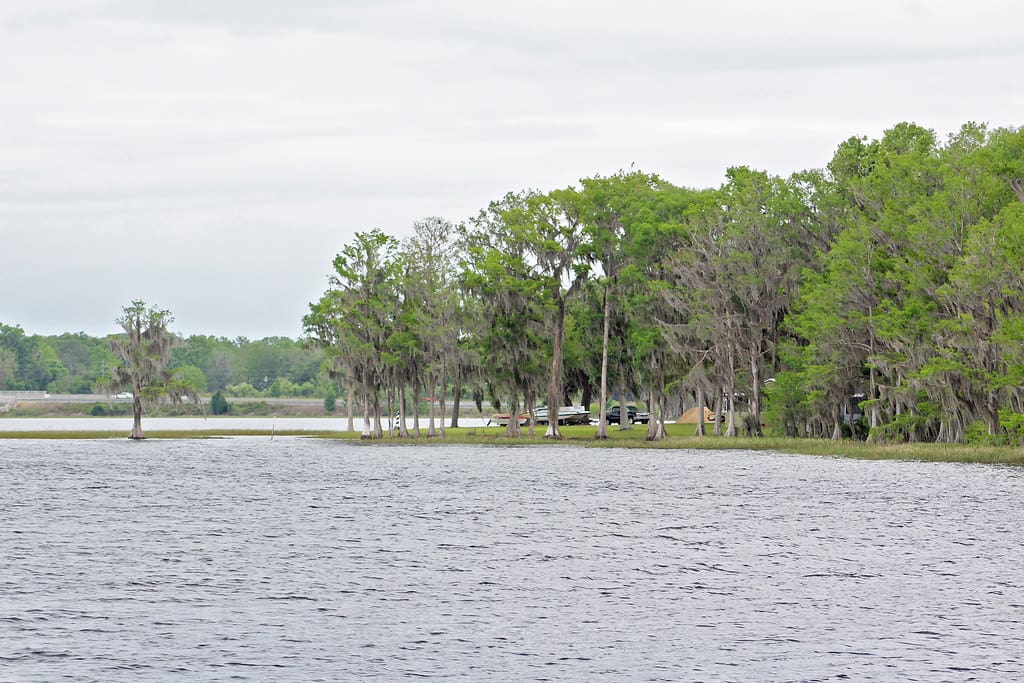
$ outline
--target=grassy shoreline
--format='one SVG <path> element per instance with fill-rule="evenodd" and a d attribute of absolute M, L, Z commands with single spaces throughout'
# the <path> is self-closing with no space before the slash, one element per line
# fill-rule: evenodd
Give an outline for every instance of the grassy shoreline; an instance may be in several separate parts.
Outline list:
<path fill-rule="evenodd" d="M 1017 465 L 1024 465 L 1024 449 L 1011 447 L 989 447 L 943 444 L 914 444 L 882 445 L 860 442 L 781 438 L 775 437 L 751 438 L 698 437 L 692 436 L 693 425 L 667 425 L 669 437 L 661 441 L 649 442 L 645 440 L 646 428 L 639 426 L 629 430 L 610 429 L 608 440 L 600 441 L 594 439 L 595 428 L 591 426 L 562 427 L 564 439 L 557 441 L 543 438 L 540 428 L 534 436 L 524 435 L 520 438 L 507 438 L 502 435 L 503 429 L 498 427 L 448 428 L 444 437 L 385 438 L 375 443 L 419 445 L 456 444 L 497 446 L 504 445 L 522 446 L 527 445 L 664 449 L 769 451 L 796 454 L 874 460 L 902 460 Z M 197 439 L 239 437 L 296 437 L 360 441 L 359 433 L 327 430 L 216 429 L 193 430 L 146 430 L 147 439 Z M 35 431 L 3 431 L 0 421 L 0 440 L 41 439 L 123 439 L 127 436 L 123 430 Z"/>

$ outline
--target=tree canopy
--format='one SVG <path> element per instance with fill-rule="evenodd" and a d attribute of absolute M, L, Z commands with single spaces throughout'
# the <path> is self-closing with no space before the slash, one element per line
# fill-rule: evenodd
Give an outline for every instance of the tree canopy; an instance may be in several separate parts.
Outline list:
<path fill-rule="evenodd" d="M 854 136 L 840 144 L 827 166 L 782 177 L 744 167 L 730 168 L 721 187 L 700 190 L 678 187 L 638 170 L 582 179 L 577 187 L 507 193 L 458 228 L 459 239 L 445 253 L 447 280 L 428 280 L 445 293 L 433 298 L 428 319 L 446 324 L 421 325 L 424 271 L 395 265 L 375 282 L 362 272 L 354 289 L 343 276 L 307 316 L 307 335 L 352 373 L 375 375 L 363 388 L 367 398 L 418 386 L 467 382 L 506 406 L 513 418 L 543 396 L 551 408 L 600 393 L 602 413 L 611 393 L 645 400 L 653 415 L 648 438 L 661 438 L 665 416 L 692 404 L 711 405 L 725 434 L 760 434 L 765 425 L 778 432 L 802 436 L 869 436 L 874 439 L 963 441 L 980 430 L 992 438 L 1013 438 L 1011 425 L 1021 423 L 1024 315 L 1020 252 L 1024 196 L 1024 131 L 969 123 L 942 142 L 931 129 L 900 122 L 876 141 Z M 333 326 L 356 315 L 347 336 L 318 323 L 326 306 L 334 313 Z M 365 251 L 365 235 L 338 256 Z M 376 230 L 372 243 L 382 248 L 391 238 Z M 429 371 L 439 363 L 448 369 L 440 380 Z M 508 433 L 518 434 L 519 420 L 510 419 Z"/>

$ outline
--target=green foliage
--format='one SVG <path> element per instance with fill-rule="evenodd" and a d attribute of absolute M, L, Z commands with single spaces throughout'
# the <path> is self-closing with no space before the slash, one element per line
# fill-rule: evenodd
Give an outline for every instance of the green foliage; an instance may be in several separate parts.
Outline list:
<path fill-rule="evenodd" d="M 934 402 L 918 397 L 915 408 L 899 415 L 889 422 L 871 430 L 869 438 L 880 443 L 890 443 L 932 441 L 937 433 L 942 416 L 940 406 Z"/>
<path fill-rule="evenodd" d="M 462 230 L 463 257 L 461 278 L 464 291 L 473 298 L 478 316 L 474 349 L 487 369 L 487 380 L 491 390 L 503 397 L 512 396 L 511 406 L 518 410 L 527 395 L 539 396 L 546 367 L 550 358 L 549 341 L 544 335 L 545 321 L 552 307 L 550 279 L 534 268 L 530 250 L 541 248 L 527 218 L 533 195 L 509 195 L 480 213 L 471 226 L 464 226 Z"/>
<path fill-rule="evenodd" d="M 1019 447 L 1024 446 L 1024 414 L 1019 413 L 1008 410 L 1000 410 L 999 415 L 998 427 L 994 433 L 990 433 L 989 426 L 982 421 L 972 422 L 967 428 L 964 441 L 967 445 L 982 447 L 995 447 L 1006 446 Z"/>
<path fill-rule="evenodd" d="M 263 394 L 273 397 L 311 397 L 315 394 L 316 388 L 312 383 L 308 382 L 301 384 L 297 384 L 284 377 L 276 377 Z"/>
<path fill-rule="evenodd" d="M 221 390 L 218 390 L 212 395 L 210 403 L 211 411 L 214 415 L 227 415 L 230 411 L 230 405 Z"/>
<path fill-rule="evenodd" d="M 172 369 L 170 377 L 163 389 L 173 405 L 179 405 L 184 401 L 198 404 L 200 400 L 200 393 L 204 392 L 207 384 L 206 376 L 199 368 L 189 365 L 182 365 Z"/>
<path fill-rule="evenodd" d="M 289 339 L 274 337 L 253 341 L 242 338 L 231 340 L 221 337 L 195 335 L 173 342 L 168 369 L 189 368 L 187 380 L 179 389 L 197 390 L 202 393 L 252 381 L 265 390 L 279 377 L 300 389 L 276 390 L 280 395 L 317 396 L 316 386 L 326 383 L 327 377 L 322 365 L 325 357 L 323 351 Z M 0 324 L 0 390 L 46 390 L 52 393 L 101 393 L 107 390 L 112 370 L 119 362 L 106 338 L 91 337 L 81 332 L 50 336 L 26 335 L 19 327 Z"/>
<path fill-rule="evenodd" d="M 249 401 L 247 402 L 235 403 L 232 407 L 234 412 L 244 415 L 261 416 L 266 416 L 271 414 L 271 407 L 264 401 Z"/>
<path fill-rule="evenodd" d="M 337 397 L 337 391 L 333 383 L 329 385 L 323 402 L 324 410 L 329 413 L 333 413 L 336 409 Z"/>
<path fill-rule="evenodd" d="M 767 386 L 765 392 L 765 409 L 763 415 L 766 423 L 773 433 L 792 438 L 804 436 L 806 422 L 811 413 L 810 396 L 805 388 L 804 377 L 800 372 L 786 371 L 776 374 L 775 381 Z"/>
<path fill-rule="evenodd" d="M 52 393 L 70 393 L 75 394 L 92 393 L 95 384 L 105 379 L 109 374 L 109 369 L 116 364 L 116 360 L 106 340 L 92 337 L 80 332 L 74 334 L 68 333 L 44 338 L 47 344 L 52 347 L 63 370 L 58 370 L 53 380 L 49 383 L 48 390 Z"/>
<path fill-rule="evenodd" d="M 356 384 L 365 398 L 367 414 L 381 416 L 380 392 L 388 378 L 394 374 L 399 360 L 387 346 L 388 337 L 400 316 L 399 303 L 401 299 L 403 262 L 398 253 L 399 242 L 378 229 L 363 233 L 357 233 L 353 242 L 342 249 L 333 260 L 334 273 L 330 279 L 331 286 L 319 301 L 310 304 L 310 311 L 302 320 L 308 343 L 326 354 L 326 363 L 332 378 L 342 377 Z M 381 438 L 382 432 L 374 426 L 371 434 L 368 423 L 367 437 Z"/>
<path fill-rule="evenodd" d="M 980 421 L 975 421 L 967 425 L 964 442 L 969 445 L 976 446 L 992 446 L 1005 445 L 1006 441 L 1006 434 L 989 434 L 986 425 Z"/>
<path fill-rule="evenodd" d="M 190 365 L 200 368 L 207 380 L 203 391 L 223 389 L 233 384 L 249 383 L 259 391 L 266 390 L 278 378 L 285 379 L 295 385 L 314 384 L 327 379 L 321 368 L 324 360 L 324 351 L 290 339 L 279 337 L 270 337 L 258 340 L 242 338 L 231 340 L 221 337 L 194 335 L 183 340 L 172 352 L 171 368 Z"/>
<path fill-rule="evenodd" d="M 1000 420 L 1000 426 L 1002 430 L 1002 434 L 1005 444 L 1017 447 L 1024 446 L 1024 414 L 1007 410 L 1003 410 L 999 412 Z"/>
<path fill-rule="evenodd" d="M 10 326 L 0 323 L 0 349 L 7 352 L 0 352 L 0 386 L 9 390 L 46 390 L 51 386 L 55 389 L 59 388 L 69 375 L 67 368 L 63 365 L 54 348 L 46 338 L 34 335 L 29 337 L 19 326 Z"/>
<path fill-rule="evenodd" d="M 19 369 L 18 358 L 16 351 L 4 347 L 0 347 L 0 390 L 13 389 L 16 383 Z"/>
<path fill-rule="evenodd" d="M 259 396 L 260 392 L 250 384 L 244 382 L 239 384 L 226 387 L 224 390 L 229 396 L 241 398 L 250 398 Z"/>

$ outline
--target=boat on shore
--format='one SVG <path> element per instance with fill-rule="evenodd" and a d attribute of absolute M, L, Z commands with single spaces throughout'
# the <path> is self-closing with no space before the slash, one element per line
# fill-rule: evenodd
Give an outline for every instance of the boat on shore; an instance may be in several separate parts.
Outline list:
<path fill-rule="evenodd" d="M 563 406 L 558 408 L 557 419 L 557 424 L 562 425 L 569 425 L 590 424 L 590 410 L 583 406 Z M 534 411 L 535 420 L 537 424 L 548 424 L 549 420 L 549 412 L 547 406 L 540 405 L 536 407 Z"/>
<path fill-rule="evenodd" d="M 577 425 L 590 423 L 590 411 L 583 406 L 563 406 L 558 409 L 557 421 L 559 425 Z M 540 405 L 535 408 L 533 413 L 535 424 L 540 425 L 545 425 L 549 423 L 548 408 L 544 405 Z M 507 427 L 512 419 L 511 415 L 507 413 L 495 413 L 488 421 L 488 425 Z M 521 426 L 527 425 L 531 416 L 522 412 L 518 417 Z"/>
<path fill-rule="evenodd" d="M 496 413 L 491 416 L 487 423 L 488 426 L 495 425 L 503 427 L 507 427 L 511 421 L 512 417 L 511 414 L 505 413 Z M 528 422 L 529 416 L 526 414 L 519 414 L 519 424 L 522 426 Z"/>

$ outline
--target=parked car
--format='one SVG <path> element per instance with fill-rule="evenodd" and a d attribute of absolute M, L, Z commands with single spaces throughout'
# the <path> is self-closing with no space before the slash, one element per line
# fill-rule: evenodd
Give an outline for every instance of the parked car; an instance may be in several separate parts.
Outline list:
<path fill-rule="evenodd" d="M 645 424 L 649 422 L 651 415 L 647 412 L 639 411 L 635 405 L 627 405 L 627 418 L 630 423 L 640 423 Z M 620 423 L 620 407 L 617 403 L 606 412 L 606 422 L 609 424 L 616 424 Z"/>

